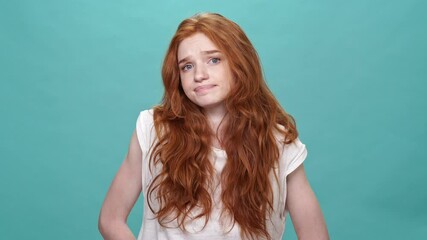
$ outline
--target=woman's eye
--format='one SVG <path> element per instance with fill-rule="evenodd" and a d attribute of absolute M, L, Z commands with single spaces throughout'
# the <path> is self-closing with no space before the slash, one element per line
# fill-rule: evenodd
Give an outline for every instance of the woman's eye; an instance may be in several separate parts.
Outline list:
<path fill-rule="evenodd" d="M 220 62 L 220 59 L 218 58 L 212 58 L 211 57 L 210 62 L 215 64 Z"/>
<path fill-rule="evenodd" d="M 192 65 L 191 64 L 187 64 L 183 66 L 182 69 L 183 71 L 187 71 L 191 69 L 192 67 Z"/>

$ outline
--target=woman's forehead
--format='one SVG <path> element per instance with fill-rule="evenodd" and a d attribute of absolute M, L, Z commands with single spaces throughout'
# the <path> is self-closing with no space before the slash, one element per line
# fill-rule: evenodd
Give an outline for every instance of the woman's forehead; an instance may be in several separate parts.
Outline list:
<path fill-rule="evenodd" d="M 204 54 L 208 54 L 214 51 L 220 51 L 218 47 L 218 46 L 209 39 L 205 34 L 201 33 L 196 33 L 186 38 L 179 44 L 177 56 L 178 56 L 178 60 L 188 57 L 196 55 Z"/>

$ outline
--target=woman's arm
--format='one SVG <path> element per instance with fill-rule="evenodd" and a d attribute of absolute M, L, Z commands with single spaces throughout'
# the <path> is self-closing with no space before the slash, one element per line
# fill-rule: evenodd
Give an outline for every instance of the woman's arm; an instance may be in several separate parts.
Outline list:
<path fill-rule="evenodd" d="M 127 239 L 136 239 L 126 223 L 128 216 L 139 196 L 142 188 L 141 176 L 142 166 L 142 154 L 136 134 L 134 130 L 130 143 L 128 153 L 116 175 L 109 189 L 101 209 L 98 225 L 99 230 L 104 239 Z"/>
<path fill-rule="evenodd" d="M 297 235 L 300 240 L 308 239 L 312 240 L 313 239 L 320 240 L 329 239 L 329 237 L 325 221 L 318 202 L 314 193 L 311 188 L 306 176 L 303 164 L 301 164 L 297 169 L 287 176 L 287 206 Z"/>

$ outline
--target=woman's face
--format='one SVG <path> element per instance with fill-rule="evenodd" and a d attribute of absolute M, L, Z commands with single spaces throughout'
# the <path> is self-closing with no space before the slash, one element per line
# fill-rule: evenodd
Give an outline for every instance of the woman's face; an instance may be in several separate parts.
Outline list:
<path fill-rule="evenodd" d="M 232 84 L 232 76 L 225 54 L 205 35 L 201 33 L 197 33 L 181 41 L 178 50 L 178 62 L 180 73 L 181 85 L 187 97 L 194 103 L 206 110 L 221 111 L 225 111 L 224 102 L 230 91 Z"/>

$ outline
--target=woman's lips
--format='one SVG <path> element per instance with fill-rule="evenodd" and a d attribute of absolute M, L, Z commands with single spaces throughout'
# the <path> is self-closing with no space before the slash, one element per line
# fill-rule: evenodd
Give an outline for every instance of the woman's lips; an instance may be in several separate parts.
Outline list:
<path fill-rule="evenodd" d="M 197 94 L 204 94 L 208 92 L 208 91 L 216 86 L 215 84 L 206 84 L 208 85 L 204 85 L 196 87 L 194 90 Z"/>

